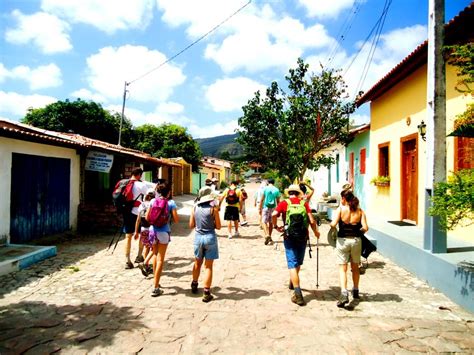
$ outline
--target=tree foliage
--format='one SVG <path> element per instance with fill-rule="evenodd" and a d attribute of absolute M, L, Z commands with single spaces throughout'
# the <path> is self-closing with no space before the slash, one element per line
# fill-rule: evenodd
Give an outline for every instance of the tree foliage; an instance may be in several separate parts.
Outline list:
<path fill-rule="evenodd" d="M 458 68 L 458 72 L 457 75 L 459 79 L 457 83 L 456 88 L 459 92 L 468 93 L 472 93 L 473 89 L 472 85 L 474 81 L 474 43 L 466 43 L 468 44 L 460 45 L 446 46 L 445 49 L 449 54 L 448 63 Z"/>
<path fill-rule="evenodd" d="M 440 216 L 440 226 L 446 230 L 451 230 L 458 226 L 465 226 L 474 223 L 474 169 L 465 169 L 458 172 L 454 173 L 449 177 L 447 182 L 443 182 L 436 184 L 434 191 L 434 195 L 432 199 L 433 204 L 428 213 L 433 216 Z"/>
<path fill-rule="evenodd" d="M 187 131 L 184 127 L 174 124 L 165 124 L 158 126 L 148 124 L 136 127 L 134 137 L 134 148 L 150 154 L 156 157 L 163 157 L 167 158 L 178 157 L 182 157 L 193 166 L 193 171 L 198 171 L 202 155 L 199 145 Z"/>
<path fill-rule="evenodd" d="M 320 152 L 335 142 L 347 143 L 349 138 L 348 130 L 349 116 L 355 109 L 355 103 L 347 101 L 346 85 L 338 71 L 322 69 L 320 74 L 309 74 L 309 65 L 304 63 L 303 59 L 298 59 L 296 69 L 289 69 L 289 75 L 285 76 L 288 86 L 288 93 L 282 90 L 275 81 L 267 88 L 266 97 L 262 98 L 259 92 L 243 107 L 244 115 L 239 119 L 238 142 L 242 144 L 246 150 L 247 156 L 271 169 L 278 171 L 280 175 L 292 181 L 298 176 L 301 180 L 307 168 L 316 169 L 321 165 L 327 165 L 331 163 L 324 155 L 316 156 Z"/>
<path fill-rule="evenodd" d="M 66 99 L 65 101 L 58 101 L 48 105 L 43 108 L 29 109 L 22 122 L 37 127 L 54 131 L 76 133 L 88 137 L 115 144 L 117 144 L 118 140 L 121 116 L 117 113 L 111 113 L 103 108 L 100 104 L 90 101 L 86 101 L 79 99 L 72 102 Z M 131 140 L 132 128 L 131 122 L 125 118 L 123 123 L 122 134 L 122 145 L 129 146 Z"/>

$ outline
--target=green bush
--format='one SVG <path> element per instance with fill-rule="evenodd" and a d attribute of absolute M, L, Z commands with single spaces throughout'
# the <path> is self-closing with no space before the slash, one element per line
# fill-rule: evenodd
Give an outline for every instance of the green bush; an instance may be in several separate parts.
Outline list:
<path fill-rule="evenodd" d="M 466 169 L 454 173 L 449 177 L 447 182 L 442 182 L 435 185 L 434 192 L 432 199 L 432 206 L 428 211 L 429 215 L 439 217 L 441 227 L 445 230 L 452 230 L 458 226 L 467 226 L 474 223 L 474 169 Z"/>

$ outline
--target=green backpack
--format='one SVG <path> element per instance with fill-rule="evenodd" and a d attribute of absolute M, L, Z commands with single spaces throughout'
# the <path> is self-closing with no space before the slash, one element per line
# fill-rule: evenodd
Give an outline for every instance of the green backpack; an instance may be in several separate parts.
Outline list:
<path fill-rule="evenodd" d="M 306 241 L 308 234 L 308 229 L 309 221 L 307 213 L 305 206 L 305 201 L 301 200 L 299 204 L 292 204 L 291 200 L 286 200 L 288 207 L 286 213 L 286 235 L 288 239 L 296 241 Z"/>

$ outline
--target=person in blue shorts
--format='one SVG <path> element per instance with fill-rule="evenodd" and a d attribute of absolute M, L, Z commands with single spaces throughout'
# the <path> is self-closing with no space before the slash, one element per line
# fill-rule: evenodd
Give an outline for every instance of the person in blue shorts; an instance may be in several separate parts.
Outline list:
<path fill-rule="evenodd" d="M 218 203 L 215 199 L 212 188 L 207 187 L 200 190 L 200 197 L 193 209 L 190 216 L 189 225 L 190 228 L 195 228 L 194 249 L 195 260 L 192 273 L 193 278 L 191 285 L 191 291 L 194 295 L 198 293 L 198 280 L 203 262 L 205 267 L 204 288 L 202 301 L 206 303 L 214 299 L 210 291 L 213 273 L 213 261 L 219 258 L 217 237 L 215 230 L 221 228 Z"/>

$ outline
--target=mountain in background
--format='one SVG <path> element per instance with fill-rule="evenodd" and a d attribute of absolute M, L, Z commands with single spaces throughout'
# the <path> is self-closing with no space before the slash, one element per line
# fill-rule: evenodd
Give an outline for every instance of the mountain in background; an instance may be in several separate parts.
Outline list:
<path fill-rule="evenodd" d="M 228 152 L 231 158 L 235 158 L 243 155 L 244 153 L 243 147 L 238 143 L 234 140 L 237 138 L 237 134 L 233 134 L 229 135 L 225 135 L 207 138 L 195 139 L 198 143 L 203 153 L 203 155 L 207 156 L 220 157 L 223 152 Z"/>

